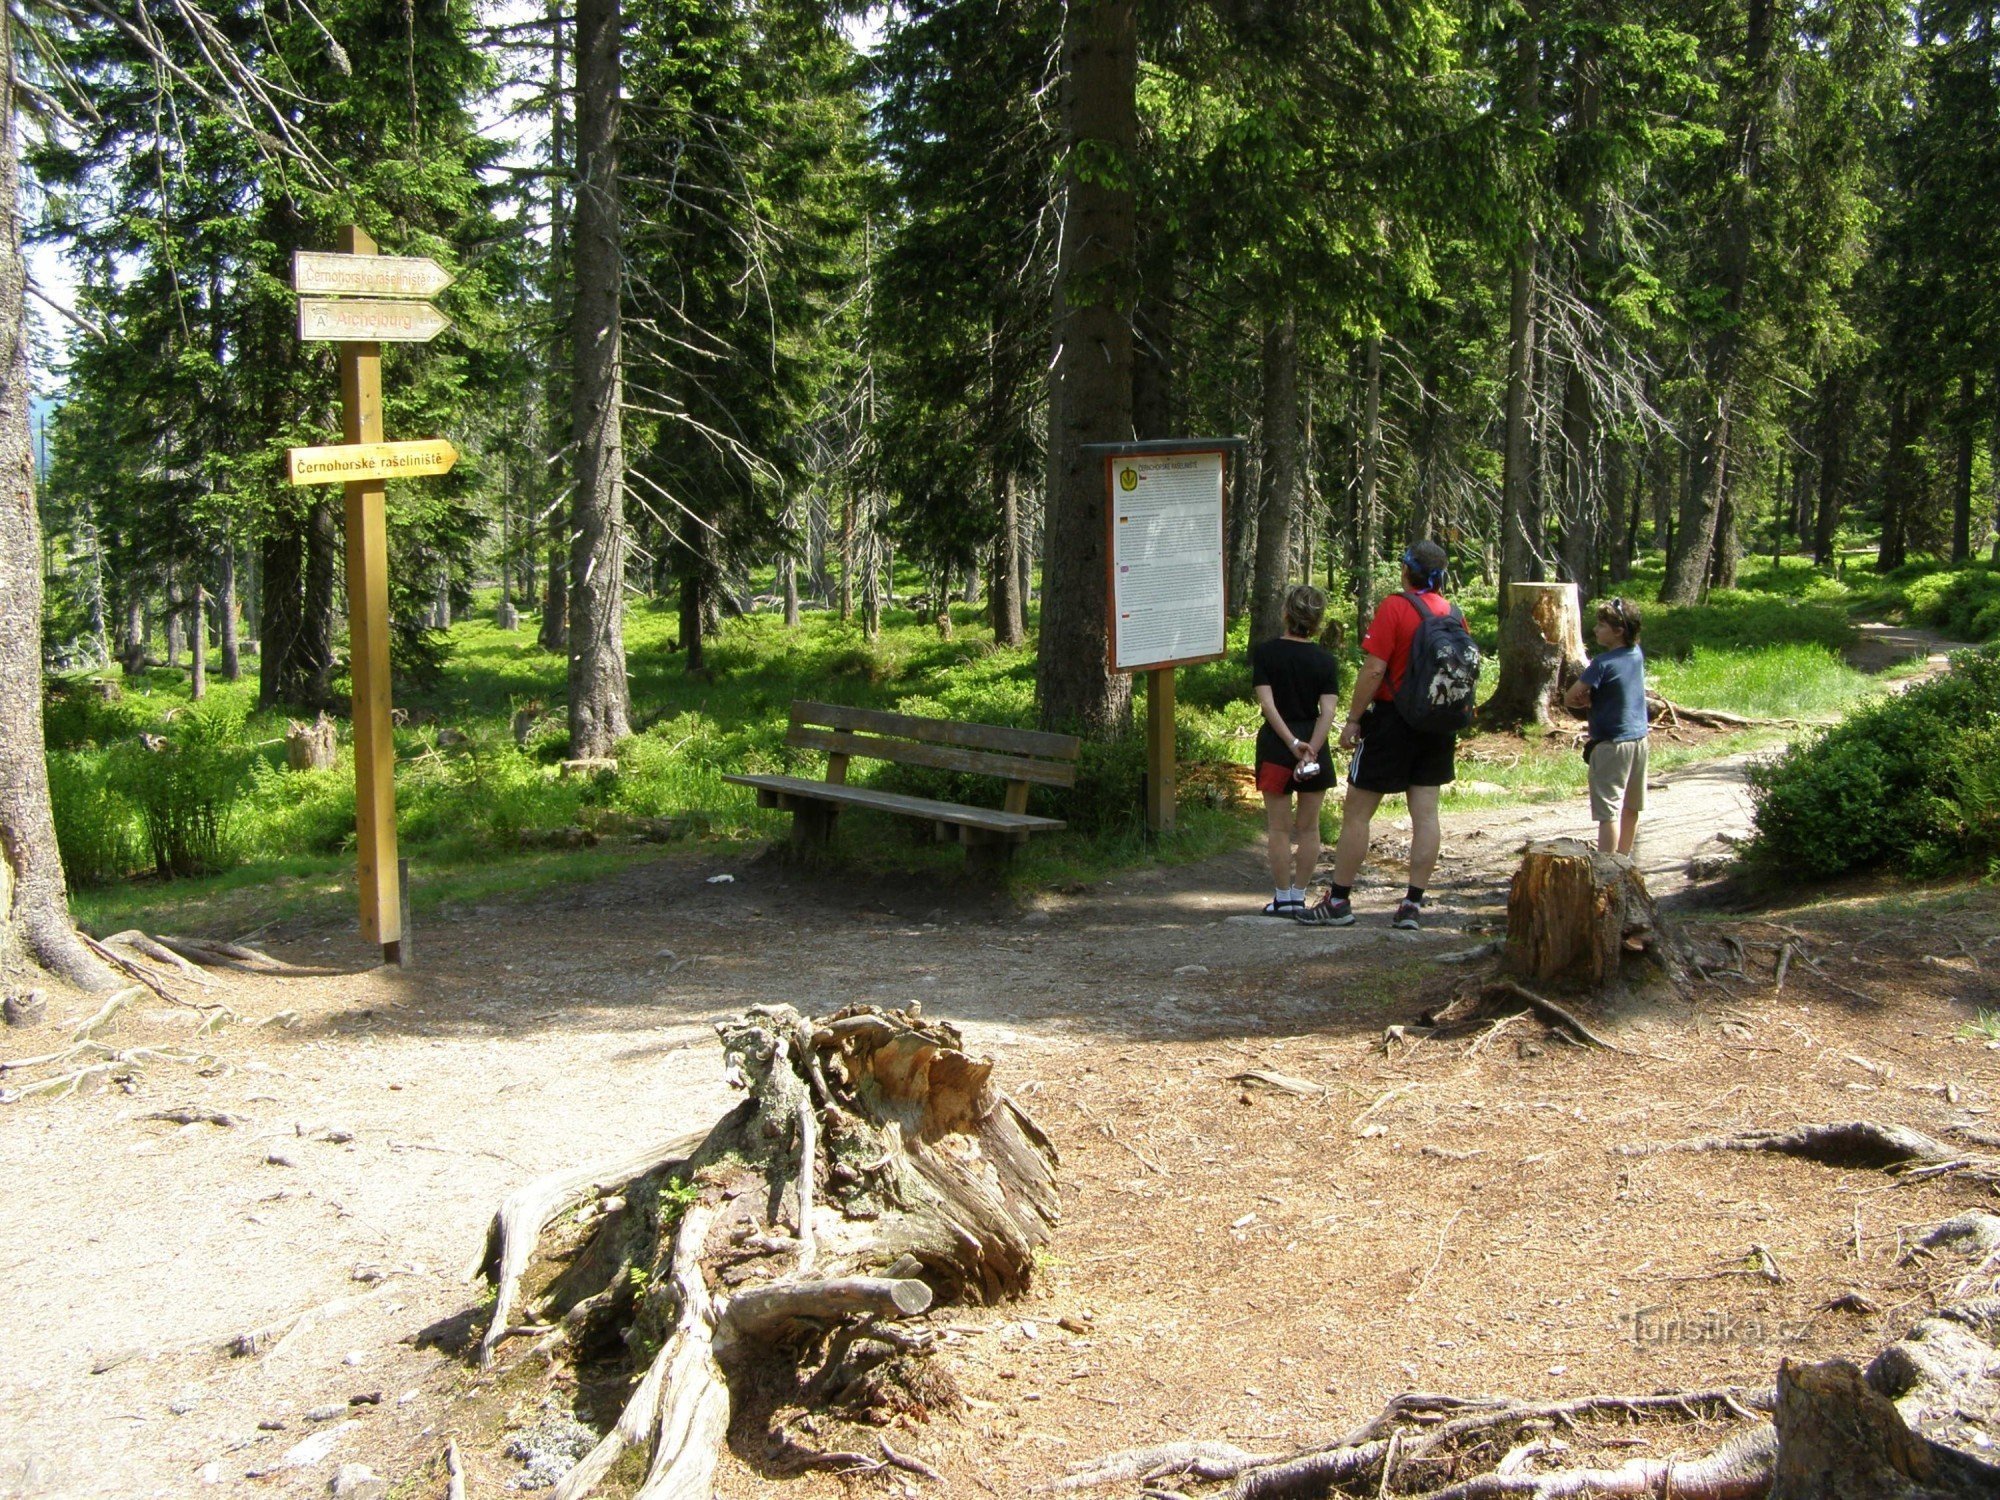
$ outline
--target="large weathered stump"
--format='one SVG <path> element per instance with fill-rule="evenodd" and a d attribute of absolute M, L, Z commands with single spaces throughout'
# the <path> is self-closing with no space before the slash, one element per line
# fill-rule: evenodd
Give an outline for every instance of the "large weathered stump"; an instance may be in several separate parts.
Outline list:
<path fill-rule="evenodd" d="M 1576 839 L 1531 842 L 1513 879 L 1509 900 L 1505 967 L 1533 982 L 1599 989 L 1619 981 L 1628 960 L 1650 960 L 1676 979 L 1681 971 L 1677 944 L 1664 926 L 1639 870 L 1629 857 L 1600 852 Z"/>
<path fill-rule="evenodd" d="M 1561 693 L 1586 664 L 1578 589 L 1573 583 L 1518 582 L 1511 585 L 1499 641 L 1500 672 L 1495 691 L 1478 712 L 1481 726 L 1500 727 L 1549 724 Z"/>
<path fill-rule="evenodd" d="M 310 725 L 296 720 L 288 723 L 285 739 L 287 765 L 291 770 L 330 770 L 335 764 L 337 749 L 336 725 L 326 714 L 320 713 Z"/>
<path fill-rule="evenodd" d="M 618 1423 L 554 1491 L 552 1500 L 582 1500 L 630 1449 L 652 1449 L 637 1500 L 706 1496 L 737 1388 L 757 1374 L 763 1390 L 792 1388 L 779 1404 L 831 1418 L 841 1411 L 917 1413 L 958 1402 L 954 1386 L 921 1364 L 936 1335 L 904 1321 L 944 1301 L 990 1303 L 1025 1291 L 1059 1216 L 1054 1148 L 1028 1115 L 992 1082 L 992 1062 L 968 1054 L 956 1029 L 917 1014 L 853 1007 L 817 1021 L 779 1004 L 719 1024 L 727 1077 L 748 1095 L 703 1135 L 660 1145 L 626 1161 L 552 1175 L 517 1190 L 495 1215 L 482 1268 L 497 1290 L 479 1358 L 489 1364 L 507 1339 L 534 1331 L 538 1349 L 637 1377 Z M 512 1319 L 532 1261 L 544 1270 L 532 1300 L 537 1321 L 525 1329 Z M 545 1229 L 555 1244 L 538 1258 Z"/>

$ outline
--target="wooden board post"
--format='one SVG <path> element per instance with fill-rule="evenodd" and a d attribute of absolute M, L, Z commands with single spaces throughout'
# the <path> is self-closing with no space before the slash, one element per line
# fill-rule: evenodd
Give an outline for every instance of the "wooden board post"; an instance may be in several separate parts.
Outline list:
<path fill-rule="evenodd" d="M 1175 827 L 1177 773 L 1175 731 L 1176 669 L 1170 666 L 1151 670 L 1147 673 L 1147 827 L 1154 836 L 1172 832 Z"/>
<path fill-rule="evenodd" d="M 402 963 L 403 911 L 395 803 L 389 648 L 388 570 L 385 487 L 379 478 L 344 485 L 357 815 L 357 866 L 361 930 L 364 940 L 380 944 L 385 961 Z M 351 445 L 383 442 L 380 347 L 375 343 L 339 344 L 344 439 Z M 377 254 L 376 242 L 356 225 L 341 230 L 341 252 L 363 256 Z"/>

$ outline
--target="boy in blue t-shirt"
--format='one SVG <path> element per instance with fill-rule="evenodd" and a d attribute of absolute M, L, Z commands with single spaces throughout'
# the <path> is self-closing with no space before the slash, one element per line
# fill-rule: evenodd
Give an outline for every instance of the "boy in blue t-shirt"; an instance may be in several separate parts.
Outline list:
<path fill-rule="evenodd" d="M 1594 635 L 1603 651 L 1591 661 L 1564 697 L 1567 707 L 1588 713 L 1588 764 L 1592 815 L 1598 823 L 1598 850 L 1630 856 L 1633 850 L 1639 816 L 1644 808 L 1649 729 L 1643 654 L 1638 644 L 1641 626 L 1639 610 L 1627 600 L 1615 598 L 1598 607 Z"/>

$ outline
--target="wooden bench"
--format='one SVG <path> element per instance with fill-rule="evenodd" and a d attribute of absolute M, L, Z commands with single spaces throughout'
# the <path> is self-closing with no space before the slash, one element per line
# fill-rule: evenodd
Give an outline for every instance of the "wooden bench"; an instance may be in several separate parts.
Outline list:
<path fill-rule="evenodd" d="M 806 701 L 793 702 L 786 743 L 792 747 L 826 752 L 827 770 L 825 781 L 783 775 L 727 774 L 724 780 L 756 789 L 759 805 L 793 813 L 792 844 L 802 853 L 821 851 L 831 840 L 840 810 L 855 807 L 930 822 L 937 840 L 962 843 L 974 868 L 999 869 L 1033 833 L 1065 827 L 1063 821 L 1027 813 L 1030 785 L 1073 786 L 1080 741 L 1068 735 L 943 720 Z M 1002 805 L 997 810 L 846 785 L 849 762 L 856 757 L 998 777 L 1006 783 Z"/>

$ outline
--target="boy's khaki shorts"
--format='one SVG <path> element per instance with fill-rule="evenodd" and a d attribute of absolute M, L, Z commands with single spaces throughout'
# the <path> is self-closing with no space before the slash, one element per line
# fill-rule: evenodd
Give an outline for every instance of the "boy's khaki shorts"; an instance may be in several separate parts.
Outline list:
<path fill-rule="evenodd" d="M 1638 812 L 1644 809 L 1649 739 L 1642 737 L 1634 740 L 1601 742 L 1595 747 L 1590 757 L 1588 777 L 1592 815 L 1596 822 L 1618 821 L 1622 811 Z"/>

